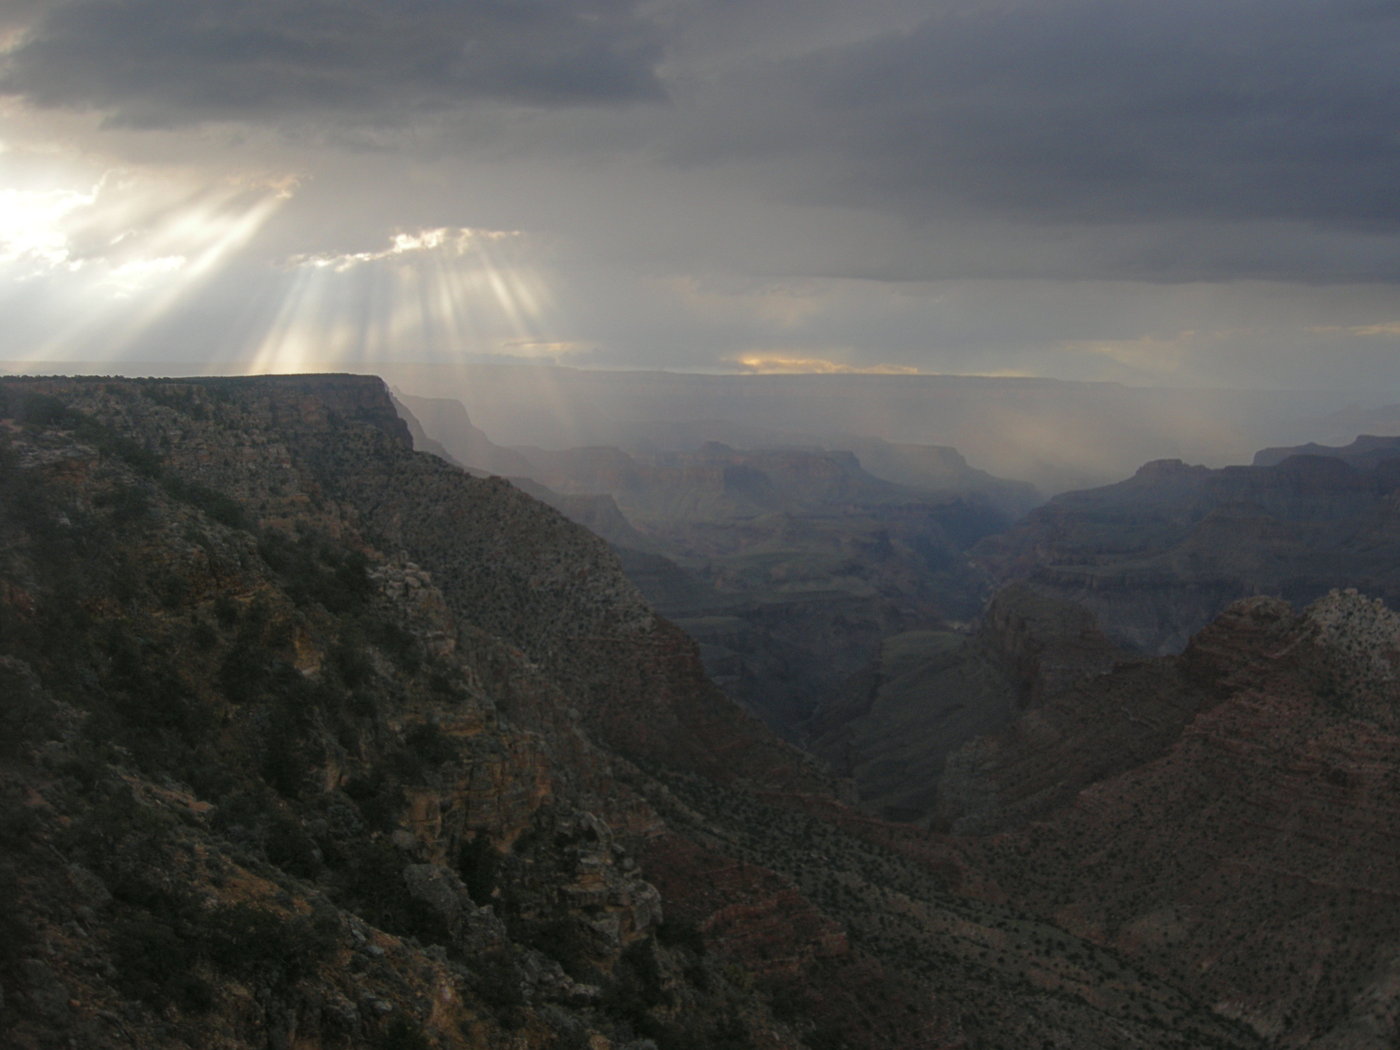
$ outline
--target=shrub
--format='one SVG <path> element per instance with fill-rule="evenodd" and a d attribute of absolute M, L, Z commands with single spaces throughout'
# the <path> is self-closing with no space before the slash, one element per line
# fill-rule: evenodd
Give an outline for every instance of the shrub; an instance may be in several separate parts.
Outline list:
<path fill-rule="evenodd" d="M 21 957 L 33 938 L 33 932 L 18 908 L 19 890 L 19 879 L 14 867 L 7 864 L 0 867 L 0 970 L 11 968 Z"/>
<path fill-rule="evenodd" d="M 375 1050 L 431 1050 L 431 1045 L 422 1032 L 421 1028 L 417 1023 L 402 1017 L 395 1017 L 381 1034 L 376 1039 L 374 1044 Z"/>
<path fill-rule="evenodd" d="M 340 614 L 353 611 L 362 605 L 372 593 L 373 585 L 368 575 L 368 558 L 361 552 L 349 549 L 325 537 L 309 533 L 294 538 L 279 530 L 268 530 L 259 538 L 259 555 L 280 577 L 289 594 L 298 605 L 318 603 L 330 612 Z"/>
<path fill-rule="evenodd" d="M 440 916 L 427 905 L 410 894 L 404 876 L 405 861 L 399 851 L 386 839 L 376 839 L 362 844 L 336 873 L 335 879 L 341 900 L 372 924 L 402 937 L 415 937 L 424 942 L 451 946 L 449 933 Z"/>
<path fill-rule="evenodd" d="M 213 964 L 226 974 L 244 978 L 262 977 L 278 983 L 297 980 L 334 948 L 335 938 L 331 920 L 295 915 L 287 916 L 253 905 L 238 903 L 191 916 L 192 932 Z"/>
<path fill-rule="evenodd" d="M 12 757 L 19 753 L 25 743 L 41 738 L 49 727 L 48 708 L 35 681 L 24 666 L 6 662 L 0 664 L 0 703 L 0 756 Z"/>
<path fill-rule="evenodd" d="M 193 1010 L 207 1009 L 213 998 L 207 983 L 194 974 L 194 967 L 198 960 L 198 946 L 189 938 L 182 935 L 169 923 L 144 912 L 121 916 L 112 925 L 113 955 L 117 971 L 116 986 L 124 992 L 157 1007 L 172 1003 Z"/>
<path fill-rule="evenodd" d="M 246 510 L 237 500 L 215 489 L 171 475 L 167 475 L 161 479 L 161 485 L 171 497 L 199 510 L 210 518 L 228 527 L 246 530 L 250 528 L 251 522 Z"/>
<path fill-rule="evenodd" d="M 503 947 L 491 950 L 478 958 L 473 969 L 474 987 L 483 1000 L 497 1009 L 518 1007 L 524 1004 L 524 977 L 514 948 L 508 944 Z"/>

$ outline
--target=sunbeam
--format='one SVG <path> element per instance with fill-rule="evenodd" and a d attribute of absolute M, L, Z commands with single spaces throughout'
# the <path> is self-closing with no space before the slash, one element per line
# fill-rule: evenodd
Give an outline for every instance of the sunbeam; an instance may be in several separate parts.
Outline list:
<path fill-rule="evenodd" d="M 7 296 L 23 300 L 27 316 L 41 318 L 25 357 L 35 362 L 118 359 L 139 350 L 151 329 L 166 320 L 227 265 L 280 208 L 289 195 L 284 188 L 230 181 L 193 192 L 178 179 L 111 171 L 87 188 L 57 186 L 38 190 L 7 190 L 0 194 L 0 274 L 8 277 Z"/>
<path fill-rule="evenodd" d="M 397 363 L 449 363 L 463 356 L 536 356 L 520 349 L 551 345 L 562 349 L 573 345 L 551 334 L 561 321 L 540 267 L 529 260 L 530 248 L 524 233 L 463 228 L 398 232 L 384 249 L 334 254 L 304 255 L 288 260 L 285 298 L 246 363 L 258 372 L 305 370 L 309 367 L 385 371 Z"/>

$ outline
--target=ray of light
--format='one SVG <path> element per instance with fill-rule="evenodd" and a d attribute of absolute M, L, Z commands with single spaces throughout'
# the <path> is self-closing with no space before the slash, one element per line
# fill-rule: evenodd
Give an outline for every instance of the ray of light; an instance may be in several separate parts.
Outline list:
<path fill-rule="evenodd" d="M 86 193 L 69 189 L 31 191 L 7 188 L 0 191 L 0 263 L 14 267 L 19 278 L 24 279 L 68 263 L 70 254 L 68 239 L 61 226 L 75 210 L 91 205 L 96 198 L 96 189 Z"/>
<path fill-rule="evenodd" d="M 308 371 L 312 356 L 312 349 L 305 341 L 296 321 L 306 312 L 308 302 L 314 298 L 320 275 L 314 268 L 299 268 L 288 275 L 287 288 L 265 334 L 250 356 L 247 370 L 253 374 L 262 374 L 282 369 L 292 372 Z"/>
<path fill-rule="evenodd" d="M 47 315 L 45 328 L 24 353 L 34 363 L 80 359 L 113 360 L 129 354 L 148 331 L 199 290 L 278 211 L 286 194 L 225 184 L 192 196 L 182 192 L 175 202 L 160 207 L 162 192 L 167 203 L 172 195 L 170 186 L 120 186 L 105 178 L 88 193 L 56 191 L 49 195 L 54 204 L 47 214 L 31 215 L 29 228 L 9 227 L 8 252 L 0 254 L 7 276 L 24 281 L 30 308 Z"/>
<path fill-rule="evenodd" d="M 465 356 L 529 355 L 548 345 L 562 351 L 577 345 L 550 335 L 560 321 L 546 281 L 537 268 L 523 261 L 527 248 L 518 232 L 444 228 L 397 233 L 385 248 L 289 259 L 287 295 L 247 360 L 261 372 L 305 368 L 309 355 L 328 367 L 387 372 L 396 364 L 431 361 L 449 365 Z"/>
<path fill-rule="evenodd" d="M 254 202 L 239 214 L 221 216 L 215 208 L 180 218 L 161 240 L 175 244 L 184 243 L 186 238 L 201 240 L 205 246 L 180 266 L 168 271 L 168 279 L 160 290 L 146 298 L 144 306 L 126 317 L 125 324 L 113 332 L 113 354 L 125 355 L 148 328 L 171 311 L 181 300 L 194 293 L 232 253 L 248 242 L 282 205 L 283 197 L 268 195 Z"/>

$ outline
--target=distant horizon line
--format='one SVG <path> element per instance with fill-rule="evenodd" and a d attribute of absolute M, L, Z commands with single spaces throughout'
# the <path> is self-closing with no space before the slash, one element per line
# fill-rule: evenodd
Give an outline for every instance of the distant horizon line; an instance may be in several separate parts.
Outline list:
<path fill-rule="evenodd" d="M 1046 384 L 1139 390 L 1180 391 L 1226 394 L 1311 394 L 1375 398 L 1379 395 L 1375 389 L 1318 387 L 1260 387 L 1171 384 L 1135 384 L 1120 380 L 1080 379 L 1042 375 L 965 372 L 894 372 L 878 370 L 813 371 L 687 370 L 656 367 L 584 366 L 537 360 L 490 360 L 386 362 L 361 370 L 344 366 L 304 371 L 241 371 L 233 363 L 215 362 L 133 360 L 124 362 L 85 360 L 43 362 L 13 359 L 0 361 L 0 376 L 108 377 L 134 379 L 182 379 L 292 375 L 372 375 L 390 382 L 394 373 L 488 369 L 538 369 L 602 375 L 650 375 L 723 380 L 879 380 L 889 382 L 917 380 L 965 380 L 1008 384 Z"/>

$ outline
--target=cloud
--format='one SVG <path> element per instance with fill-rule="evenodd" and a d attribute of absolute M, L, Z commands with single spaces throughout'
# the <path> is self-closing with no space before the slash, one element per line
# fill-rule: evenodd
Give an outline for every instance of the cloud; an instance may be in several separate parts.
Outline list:
<path fill-rule="evenodd" d="M 217 331 L 232 355 L 240 343 L 347 349 L 340 367 L 372 367 L 381 346 L 398 356 L 548 355 L 576 365 L 714 370 L 754 367 L 1038 374 L 1149 383 L 1382 385 L 1400 378 L 1392 331 L 1400 262 L 1400 72 L 1400 7 L 1391 0 L 803 0 L 517 0 L 284 0 L 13 0 L 0 16 L 0 172 L 0 207 L 19 217 L 0 232 L 7 325 L 0 348 L 53 344 L 52 328 L 98 294 L 139 300 L 194 269 L 204 227 L 166 223 L 243 185 L 254 191 L 213 210 L 240 238 L 219 260 L 230 269 L 192 282 L 143 339 L 152 354 L 181 354 Z M 279 185 L 276 206 L 240 217 Z"/>
<path fill-rule="evenodd" d="M 1175 215 L 1312 219 L 1400 225 L 1400 204 L 1390 190 L 1400 145 L 1392 130 L 1400 121 L 1400 78 L 1394 58 L 1400 8 L 1353 0 L 1323 5 L 1300 0 L 1189 0 L 1169 5 L 1113 0 L 1052 0 L 1041 3 L 985 5 L 930 18 L 916 31 L 848 47 L 806 61 L 794 73 L 842 136 L 842 151 L 883 195 L 904 202 L 942 199 L 941 185 L 974 205 L 1031 217 L 1097 223 Z"/>
<path fill-rule="evenodd" d="M 1389 338 L 1400 337 L 1400 322 L 1388 322 L 1375 324 L 1340 326 L 1311 326 L 1308 331 L 1321 335 L 1342 335 L 1365 338 Z"/>
<path fill-rule="evenodd" d="M 451 257 L 462 257 L 483 242 L 504 241 L 522 236 L 519 231 L 505 231 L 439 227 L 434 229 L 395 233 L 388 248 L 375 251 L 367 250 L 352 252 L 305 254 L 294 255 L 287 262 L 293 267 L 329 268 L 337 272 L 344 272 L 359 266 L 419 253 L 438 252 Z"/>
<path fill-rule="evenodd" d="M 1400 135 L 1400 75 L 1392 58 L 1400 35 L 1400 7 L 1377 0 L 1186 0 L 1172 5 L 1136 0 L 973 0 L 776 3 L 505 2 L 290 0 L 271 9 L 248 0 L 76 0 L 46 4 L 5 62 L 0 84 L 34 106 L 100 110 L 111 125 L 178 128 L 205 121 L 240 121 L 244 158 L 278 155 L 288 169 L 315 171 L 320 214 L 301 228 L 320 241 L 285 253 L 343 251 L 326 234 L 355 223 L 359 241 L 399 229 L 468 226 L 552 231 L 640 269 L 899 281 L 994 279 L 1201 281 L 1252 279 L 1332 283 L 1400 279 Z M 261 128 L 297 132 L 271 146 Z M 208 134 L 187 148 L 210 150 Z"/>
<path fill-rule="evenodd" d="M 1400 158 L 1400 66 L 1393 60 L 1400 37 L 1400 6 L 1364 0 L 1319 4 L 1306 0 L 1187 0 L 1173 5 L 1119 0 L 1038 0 L 1029 2 L 947 4 L 914 28 L 851 41 L 773 65 L 742 70 L 719 94 L 731 103 L 733 121 L 716 113 L 677 154 L 686 164 L 751 164 L 772 177 L 771 190 L 787 199 L 895 216 L 925 242 L 922 253 L 902 244 L 888 255 L 889 276 L 971 276 L 1128 276 L 1167 281 L 1249 276 L 1318 281 L 1400 276 L 1400 197 L 1392 189 Z"/>
<path fill-rule="evenodd" d="M 19 95 L 37 106 L 100 110 L 117 124 L 141 127 L 175 127 L 206 121 L 247 120 L 280 123 L 308 117 L 374 124 L 462 107 L 484 99 L 550 107 L 655 100 L 663 94 L 653 68 L 662 55 L 656 32 L 628 0 L 597 0 L 583 5 L 563 0 L 396 0 L 280 0 L 275 6 L 250 0 L 75 0 L 48 3 L 8 54 L 0 78 L 0 91 Z"/>

